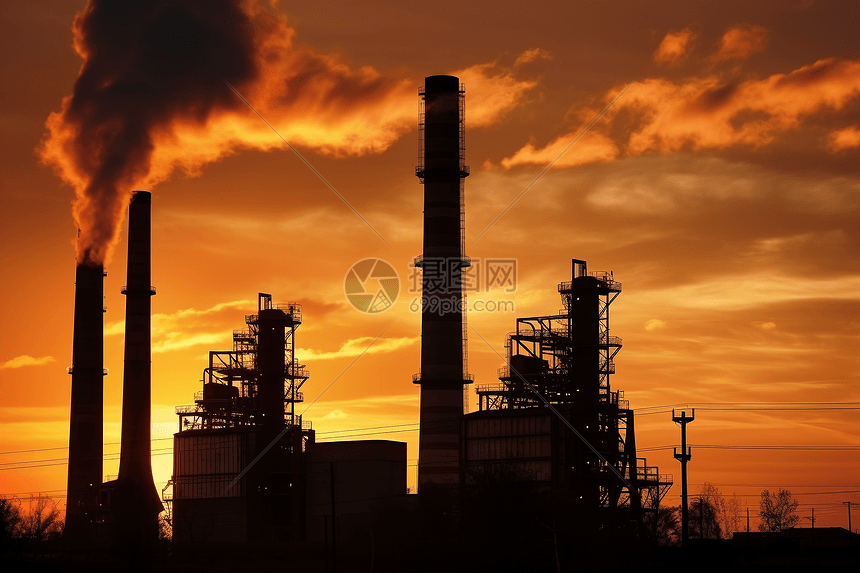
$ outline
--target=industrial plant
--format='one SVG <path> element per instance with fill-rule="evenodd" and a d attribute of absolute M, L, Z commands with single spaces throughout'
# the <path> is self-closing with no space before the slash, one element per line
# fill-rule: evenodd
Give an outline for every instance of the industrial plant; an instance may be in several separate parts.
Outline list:
<path fill-rule="evenodd" d="M 135 554 L 145 553 L 151 547 L 157 533 L 157 519 L 163 508 L 153 480 L 151 465 L 151 298 L 157 292 L 151 285 L 151 193 L 138 191 L 132 195 L 128 216 L 128 258 L 127 283 L 122 289 L 126 302 L 121 446 L 119 473 L 115 480 L 103 481 L 103 412 L 104 377 L 107 373 L 103 366 L 103 279 L 104 267 L 86 260 L 78 264 L 76 274 L 75 319 L 71 392 L 67 520 L 64 534 L 70 543 L 85 547 L 121 548 Z"/>
<path fill-rule="evenodd" d="M 312 378 L 295 349 L 303 320 L 301 303 L 276 301 L 272 294 L 258 293 L 258 303 L 232 335 L 232 348 L 210 351 L 193 404 L 178 406 L 173 449 L 173 475 L 162 496 L 171 514 L 174 547 L 236 546 L 246 544 L 324 544 L 327 549 L 371 533 L 394 513 L 406 514 L 412 524 L 444 515 L 435 534 L 457 536 L 461 503 L 499 475 L 528 485 L 535 492 L 564 492 L 596 531 L 608 523 L 624 523 L 643 534 L 647 514 L 656 512 L 673 481 L 637 455 L 634 414 L 623 394 L 609 383 L 622 340 L 610 330 L 610 305 L 622 291 L 612 272 L 589 272 L 585 261 L 573 259 L 571 278 L 557 287 L 564 308 L 556 314 L 519 318 L 505 341 L 504 365 L 498 372 L 499 383 L 476 385 L 479 410 L 469 413 L 466 407 L 474 377 L 468 370 L 467 335 L 462 274 L 472 263 L 465 253 L 465 87 L 454 76 L 429 76 L 419 92 L 419 161 L 415 171 L 424 189 L 423 252 L 414 262 L 422 270 L 421 359 L 412 382 L 420 387 L 420 428 L 416 495 L 407 495 L 407 454 L 404 442 L 377 440 L 317 442 L 311 421 L 303 417 L 304 393 Z M 157 517 L 164 508 L 153 483 L 150 461 L 150 296 L 150 193 L 136 191 L 130 204 L 126 330 L 121 459 L 118 479 L 103 482 L 103 266 L 83 262 L 77 266 L 66 538 L 89 545 L 144 548 L 155 539 Z"/>

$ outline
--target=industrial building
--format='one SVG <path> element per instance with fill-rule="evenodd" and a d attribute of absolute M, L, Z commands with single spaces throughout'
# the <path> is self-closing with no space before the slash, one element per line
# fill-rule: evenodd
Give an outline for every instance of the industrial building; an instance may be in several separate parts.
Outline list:
<path fill-rule="evenodd" d="M 588 272 L 585 261 L 573 259 L 571 280 L 558 285 L 564 308 L 557 314 L 520 318 L 505 343 L 505 364 L 498 372 L 500 383 L 477 386 L 479 410 L 469 414 L 464 397 L 474 378 L 468 371 L 467 332 L 462 273 L 472 263 L 465 253 L 465 88 L 455 76 L 429 76 L 419 94 L 419 158 L 416 174 L 424 187 L 424 252 L 414 262 L 422 271 L 421 371 L 411 380 L 421 388 L 417 488 L 425 503 L 419 513 L 406 495 L 407 444 L 383 440 L 318 442 L 310 421 L 302 418 L 303 388 L 311 376 L 296 354 L 296 336 L 303 319 L 300 303 L 275 303 L 271 294 L 259 293 L 256 313 L 246 315 L 244 327 L 233 331 L 231 349 L 210 351 L 193 405 L 177 406 L 178 427 L 174 439 L 173 476 L 162 494 L 172 516 L 174 544 L 181 546 L 330 542 L 363 536 L 394 510 L 422 518 L 443 515 L 442 535 L 458 530 L 459 500 L 501 472 L 542 491 L 567 492 L 578 509 L 641 525 L 645 513 L 656 510 L 673 481 L 637 455 L 633 413 L 621 391 L 611 389 L 610 380 L 622 339 L 610 333 L 609 308 L 622 289 L 611 272 Z M 86 263 L 78 264 L 77 275 L 69 467 L 68 537 L 96 537 L 97 524 L 110 524 L 125 539 L 152 539 L 155 521 L 162 508 L 153 484 L 150 460 L 150 297 L 156 293 L 150 283 L 150 193 L 136 192 L 130 205 L 126 332 L 121 463 L 118 479 L 102 484 L 103 306 L 103 267 Z"/>
<path fill-rule="evenodd" d="M 301 306 L 294 303 L 274 305 L 270 294 L 259 293 L 257 313 L 246 316 L 247 328 L 233 331 L 233 350 L 209 351 L 209 363 L 203 374 L 203 389 L 196 393 L 194 406 L 178 406 L 179 430 L 174 439 L 174 469 L 171 495 L 174 536 L 177 543 L 213 543 L 300 539 L 304 530 L 304 452 L 314 436 L 309 423 L 304 424 L 294 408 L 304 400 L 301 388 L 310 375 L 294 356 L 295 333 L 302 321 Z"/>
<path fill-rule="evenodd" d="M 311 376 L 295 355 L 296 332 L 302 322 L 302 307 L 296 303 L 273 304 L 271 294 L 259 293 L 257 314 L 246 315 L 246 328 L 233 331 L 233 349 L 209 352 L 209 363 L 203 373 L 203 388 L 194 395 L 194 405 L 176 407 L 180 427 L 174 437 L 174 471 L 164 497 L 171 506 L 174 542 L 179 545 L 196 545 L 293 542 L 324 538 L 332 508 L 338 506 L 338 524 L 347 529 L 340 536 L 350 537 L 350 523 L 370 521 L 387 501 L 406 494 L 406 444 L 381 440 L 316 444 L 311 422 L 302 419 L 296 408 L 304 401 L 302 388 Z"/>
<path fill-rule="evenodd" d="M 613 391 L 609 378 L 615 371 L 614 357 L 622 347 L 622 339 L 610 332 L 610 306 L 623 288 L 611 272 L 588 272 L 585 261 L 573 259 L 571 280 L 558 286 L 564 308 L 558 314 L 518 318 L 515 329 L 505 340 L 505 364 L 498 372 L 500 383 L 478 385 L 479 411 L 463 417 L 461 423 L 461 486 L 468 488 L 487 473 L 497 474 L 501 470 L 520 479 L 541 484 L 547 489 L 569 491 L 578 506 L 585 508 L 628 509 L 632 520 L 641 520 L 643 512 L 656 510 L 672 483 L 672 479 L 637 456 L 633 413 L 622 391 Z"/>

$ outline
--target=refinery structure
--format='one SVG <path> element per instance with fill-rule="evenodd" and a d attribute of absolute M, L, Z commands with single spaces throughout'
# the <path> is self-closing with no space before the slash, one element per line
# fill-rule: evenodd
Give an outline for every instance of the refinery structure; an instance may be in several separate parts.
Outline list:
<path fill-rule="evenodd" d="M 278 303 L 271 294 L 259 293 L 257 306 L 234 333 L 232 349 L 210 351 L 193 404 L 178 406 L 173 451 L 173 475 L 162 496 L 172 518 L 174 543 L 178 546 L 299 543 L 334 543 L 364 536 L 397 511 L 424 520 L 419 499 L 445 499 L 435 510 L 446 515 L 442 529 L 455 534 L 460 501 L 500 474 L 530 485 L 534 491 L 564 491 L 595 528 L 620 521 L 638 527 L 656 510 L 673 481 L 637 455 L 633 412 L 621 392 L 609 385 L 621 339 L 610 332 L 610 306 L 622 289 L 611 272 L 589 272 L 584 260 L 573 259 L 571 279 L 558 286 L 564 308 L 556 314 L 519 318 L 505 341 L 505 358 L 496 384 L 476 384 L 479 410 L 468 414 L 464 399 L 475 378 L 468 372 L 467 331 L 461 274 L 471 263 L 465 252 L 465 88 L 454 76 L 429 76 L 419 94 L 419 161 L 415 172 L 424 187 L 424 240 L 416 266 L 422 269 L 421 371 L 412 378 L 421 391 L 417 495 L 407 495 L 407 455 L 405 442 L 374 440 L 317 442 L 311 421 L 303 418 L 304 389 L 311 376 L 295 350 L 303 316 L 299 302 Z M 150 312 L 149 193 L 136 192 L 130 205 L 126 335 L 121 462 L 118 479 L 106 482 L 102 478 L 103 362 L 103 267 L 84 262 L 77 268 L 66 538 L 92 544 L 147 546 L 162 506 L 153 483 L 150 462 Z"/>

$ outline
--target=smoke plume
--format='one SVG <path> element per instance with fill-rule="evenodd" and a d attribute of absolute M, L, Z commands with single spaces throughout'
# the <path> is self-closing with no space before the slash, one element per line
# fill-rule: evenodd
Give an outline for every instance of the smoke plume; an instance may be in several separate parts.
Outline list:
<path fill-rule="evenodd" d="M 383 77 L 370 66 L 352 70 L 335 55 L 320 54 L 294 42 L 294 33 L 285 16 L 264 10 L 256 0 L 180 0 L 171 2 L 91 0 L 73 22 L 74 48 L 84 61 L 72 93 L 47 120 L 48 133 L 38 150 L 44 162 L 55 167 L 59 175 L 77 190 L 72 214 L 79 229 L 77 256 L 80 263 L 102 264 L 108 260 L 133 189 L 152 187 L 178 169 L 195 176 L 203 165 L 244 149 L 270 150 L 284 145 L 227 86 L 228 81 L 291 143 L 338 156 L 382 152 L 416 124 L 416 89 L 420 81 L 403 77 Z M 510 70 L 494 64 L 478 64 L 463 71 L 466 80 L 508 95 L 507 99 L 477 96 L 470 115 L 490 125 L 521 101 L 534 82 L 516 80 Z"/>
<path fill-rule="evenodd" d="M 254 25 L 248 15 L 238 8 L 238 2 L 168 2 L 92 0 L 73 22 L 74 47 L 84 61 L 72 95 L 64 99 L 61 112 L 52 114 L 48 120 L 49 136 L 42 148 L 43 159 L 58 166 L 62 176 L 77 189 L 74 216 L 80 230 L 77 249 L 79 262 L 103 263 L 115 238 L 133 187 L 145 181 L 150 172 L 157 132 L 168 132 L 177 119 L 203 125 L 213 114 L 236 107 L 235 97 L 223 88 L 225 79 L 241 87 L 254 79 L 259 72 L 255 59 Z"/>

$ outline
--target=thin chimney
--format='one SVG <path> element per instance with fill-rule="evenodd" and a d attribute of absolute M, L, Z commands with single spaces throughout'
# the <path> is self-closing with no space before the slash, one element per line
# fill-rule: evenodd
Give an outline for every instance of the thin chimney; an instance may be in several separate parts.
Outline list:
<path fill-rule="evenodd" d="M 72 377 L 71 388 L 68 479 L 67 488 L 66 536 L 81 540 L 89 537 L 85 527 L 94 520 L 91 514 L 96 508 L 96 488 L 102 483 L 103 457 L 103 355 L 104 270 L 103 265 L 86 261 L 78 264 L 76 269 L 73 347 L 72 367 L 68 369 Z"/>
<path fill-rule="evenodd" d="M 151 464 L 151 298 L 155 291 L 151 284 L 151 193 L 137 190 L 133 195 L 129 208 L 127 283 L 122 291 L 126 298 L 125 341 L 121 443 L 121 455 L 117 482 L 121 489 L 121 506 L 117 509 L 126 515 L 118 516 L 118 521 L 129 521 L 150 525 L 163 509 L 153 480 Z"/>

